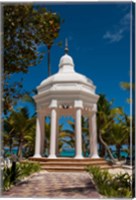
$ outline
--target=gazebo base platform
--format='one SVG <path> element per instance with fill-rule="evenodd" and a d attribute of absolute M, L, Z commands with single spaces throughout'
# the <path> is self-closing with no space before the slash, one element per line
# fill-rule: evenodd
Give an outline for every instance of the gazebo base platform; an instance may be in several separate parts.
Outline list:
<path fill-rule="evenodd" d="M 98 166 L 103 169 L 106 169 L 113 168 L 112 164 L 107 161 L 103 158 L 94 159 L 92 158 L 85 158 L 81 159 L 69 158 L 62 157 L 56 158 L 49 158 L 51 159 L 43 157 L 40 158 L 30 157 L 29 159 L 30 161 L 39 163 L 41 165 L 41 169 L 44 170 L 46 170 L 52 172 L 61 172 L 65 171 L 70 172 L 74 172 L 85 171 L 85 168 L 88 166 Z"/>

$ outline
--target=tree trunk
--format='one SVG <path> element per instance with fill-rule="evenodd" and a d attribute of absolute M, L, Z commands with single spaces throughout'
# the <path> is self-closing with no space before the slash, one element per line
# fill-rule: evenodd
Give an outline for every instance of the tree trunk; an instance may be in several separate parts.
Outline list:
<path fill-rule="evenodd" d="M 12 146 L 13 142 L 12 143 L 12 138 L 10 138 L 9 143 L 9 150 L 11 155 L 12 150 Z"/>
<path fill-rule="evenodd" d="M 48 76 L 52 75 L 51 74 L 51 67 L 50 54 L 50 47 L 46 47 L 48 48 Z"/>
<path fill-rule="evenodd" d="M 104 157 L 105 155 L 105 147 L 106 146 L 102 145 L 101 156 Z"/>
<path fill-rule="evenodd" d="M 121 145 L 119 143 L 117 146 L 116 144 L 117 154 L 118 159 L 120 159 L 120 151 Z"/>
<path fill-rule="evenodd" d="M 18 159 L 21 160 L 22 160 L 22 152 L 23 144 L 21 140 L 19 143 L 18 151 L 17 156 L 18 154 Z"/>
<path fill-rule="evenodd" d="M 85 158 L 86 154 L 86 149 L 84 144 L 83 146 L 83 155 Z"/>
<path fill-rule="evenodd" d="M 12 151 L 13 141 L 12 134 L 13 130 L 14 132 L 14 127 L 9 133 L 9 138 L 10 136 L 9 143 L 9 148 L 11 154 Z"/>
<path fill-rule="evenodd" d="M 100 142 L 104 145 L 107 150 L 107 152 L 108 152 L 111 159 L 115 164 L 115 160 L 114 157 L 113 157 L 111 152 L 108 146 L 104 141 L 102 138 L 102 136 L 100 132 L 99 131 L 99 136 Z"/>

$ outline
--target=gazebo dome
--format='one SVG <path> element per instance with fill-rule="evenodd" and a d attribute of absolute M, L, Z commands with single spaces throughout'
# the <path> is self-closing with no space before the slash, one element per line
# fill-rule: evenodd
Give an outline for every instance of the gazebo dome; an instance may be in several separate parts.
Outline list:
<path fill-rule="evenodd" d="M 64 103 L 62 102 L 70 102 L 70 104 L 74 105 L 74 100 L 79 99 L 84 102 L 82 103 L 88 107 L 90 104 L 90 106 L 97 102 L 97 101 L 99 97 L 95 92 L 96 87 L 91 80 L 84 75 L 81 74 L 76 72 L 75 70 L 73 58 L 69 55 L 68 54 L 68 46 L 66 45 L 65 49 L 65 53 L 60 59 L 58 72 L 43 80 L 37 88 L 38 92 L 38 94 L 34 97 L 36 102 L 40 102 L 37 104 L 41 105 L 40 104 L 44 107 L 44 105 L 50 105 L 51 99 L 56 99 L 58 104 L 59 105 Z"/>
<path fill-rule="evenodd" d="M 75 91 L 85 91 L 85 92 L 94 94 L 95 92 L 95 88 L 96 88 L 93 84 L 92 80 L 81 74 L 76 72 L 74 69 L 74 62 L 71 56 L 66 53 L 66 54 L 61 57 L 59 63 L 59 71 L 55 74 L 49 77 L 41 82 L 40 86 L 38 86 L 38 93 L 49 91 L 68 91 L 66 92 Z"/>
<path fill-rule="evenodd" d="M 64 66 L 64 65 L 68 65 L 69 66 L 74 67 L 74 63 L 72 57 L 67 54 L 65 54 L 65 55 L 61 57 L 59 65 L 60 68 Z"/>

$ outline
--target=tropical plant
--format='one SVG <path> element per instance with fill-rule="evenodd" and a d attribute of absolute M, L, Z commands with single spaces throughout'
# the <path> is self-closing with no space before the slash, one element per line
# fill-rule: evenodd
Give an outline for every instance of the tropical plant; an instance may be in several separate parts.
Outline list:
<path fill-rule="evenodd" d="M 34 155 L 35 141 L 36 124 L 36 118 L 35 116 L 31 118 L 30 119 L 28 123 L 30 123 L 30 126 L 29 126 L 27 131 L 26 132 L 24 136 L 24 140 L 23 151 L 24 149 L 23 153 L 23 156 L 26 157 L 26 158 Z"/>
<path fill-rule="evenodd" d="M 100 97 L 98 103 L 97 121 L 97 122 L 98 140 L 101 145 L 100 144 L 100 148 L 103 148 L 99 151 L 103 154 L 100 155 L 103 156 L 105 155 L 105 151 L 106 149 L 112 161 L 115 162 L 115 160 L 109 147 L 109 146 L 112 142 L 112 139 L 110 137 L 110 133 L 112 130 L 113 126 L 115 122 L 115 118 L 120 114 L 122 113 L 122 109 L 120 108 L 112 108 L 112 102 L 108 102 L 108 101 L 105 97 L 105 95 L 100 95 Z"/>
<path fill-rule="evenodd" d="M 112 142 L 112 145 L 113 143 L 116 147 L 117 151 L 117 156 L 119 160 L 121 156 L 120 152 L 123 144 L 126 144 L 128 140 L 129 134 L 129 132 L 127 132 L 126 128 L 123 124 L 119 123 L 117 124 L 113 124 L 112 130 L 111 130 L 110 134 L 110 138 Z"/>
<path fill-rule="evenodd" d="M 40 11 L 41 12 L 40 23 L 36 25 L 38 25 L 38 30 L 39 30 L 38 34 L 38 38 L 42 41 L 43 44 L 47 46 L 48 64 L 48 76 L 52 75 L 51 74 L 50 52 L 55 39 L 58 37 L 60 29 L 60 23 L 61 23 L 59 15 L 55 13 L 49 12 L 47 12 L 45 8 L 41 8 Z"/>
<path fill-rule="evenodd" d="M 17 183 L 25 177 L 26 177 L 32 174 L 32 173 L 40 171 L 40 169 L 41 169 L 39 164 L 37 163 L 17 163 L 13 162 L 12 165 L 13 166 L 9 166 L 5 164 L 3 169 L 2 172 L 3 172 L 2 175 L 3 186 L 3 190 L 5 190 L 5 191 L 10 189 L 12 185 L 16 184 Z"/>
<path fill-rule="evenodd" d="M 10 114 L 6 120 L 9 123 L 11 130 L 14 130 L 14 137 L 12 138 L 11 134 L 10 136 L 11 131 L 10 131 L 5 128 L 5 134 L 3 134 L 10 137 L 8 138 L 14 139 L 14 145 L 18 146 L 18 150 L 17 154 L 20 160 L 21 158 L 22 160 L 22 153 L 23 147 L 28 146 L 28 144 L 26 144 L 26 142 L 30 141 L 30 136 L 32 140 L 31 146 L 33 142 L 33 146 L 34 145 L 33 141 L 35 137 L 34 138 L 35 130 L 35 117 L 29 118 L 28 108 L 20 108 L 19 111 L 15 111 L 13 110 L 11 114 Z M 30 146 L 29 146 L 29 150 L 30 150 L 34 147 Z M 6 128 L 6 123 L 5 126 Z"/>
<path fill-rule="evenodd" d="M 11 154 L 12 150 L 13 146 L 14 146 L 15 138 L 15 129 L 14 128 L 10 123 L 9 119 L 8 118 L 4 120 L 4 129 L 3 140 L 4 146 L 8 146 L 9 147 L 9 151 Z"/>
<path fill-rule="evenodd" d="M 16 183 L 19 178 L 21 174 L 21 168 L 20 170 L 17 166 L 16 169 L 16 171 L 13 170 L 13 165 L 10 167 L 6 165 L 4 165 L 4 167 L 2 171 L 3 173 L 3 180 L 2 178 L 3 184 L 3 189 L 5 190 L 9 190 L 12 185 Z"/>
<path fill-rule="evenodd" d="M 72 120 L 68 120 L 68 124 L 70 125 L 70 129 L 65 130 L 60 133 L 60 136 L 61 146 L 65 145 L 64 144 L 64 143 L 68 145 L 71 149 L 75 148 L 75 124 Z M 82 125 L 82 146 L 83 154 L 85 157 L 88 156 L 90 151 L 89 146 L 89 137 L 88 122 L 88 118 L 86 118 L 82 116 L 81 127 Z"/>
<path fill-rule="evenodd" d="M 91 176 L 93 176 L 93 179 L 95 183 L 97 188 L 100 193 L 101 194 L 107 197 L 118 198 L 128 198 L 132 197 L 132 177 L 127 173 L 121 174 L 123 173 L 113 175 L 111 174 L 106 170 L 103 170 L 99 168 L 101 167 L 91 166 L 92 167 L 88 166 L 86 170 L 88 171 Z"/>
<path fill-rule="evenodd" d="M 21 169 L 22 173 L 21 175 L 21 179 L 32 174 L 36 172 L 38 172 L 42 169 L 41 168 L 39 163 L 25 162 L 23 163 L 17 163 L 17 166 Z"/>
<path fill-rule="evenodd" d="M 89 132 L 89 128 L 88 124 L 89 126 L 88 119 L 88 118 L 82 116 L 82 148 L 84 157 L 87 157 L 90 153 L 90 145 Z"/>

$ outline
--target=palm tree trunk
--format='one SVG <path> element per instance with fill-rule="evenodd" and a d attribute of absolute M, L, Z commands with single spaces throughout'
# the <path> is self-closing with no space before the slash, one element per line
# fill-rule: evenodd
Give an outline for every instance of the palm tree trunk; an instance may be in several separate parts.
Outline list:
<path fill-rule="evenodd" d="M 107 150 L 107 152 L 108 152 L 111 159 L 115 164 L 115 160 L 114 157 L 113 157 L 111 152 L 108 146 L 104 141 L 102 138 L 102 136 L 100 132 L 99 131 L 99 136 L 100 142 L 104 145 Z"/>
<path fill-rule="evenodd" d="M 12 138 L 10 138 L 9 143 L 9 148 L 10 154 L 12 151 L 12 147 L 13 141 L 12 143 Z"/>
<path fill-rule="evenodd" d="M 105 155 L 105 147 L 106 146 L 102 145 L 101 154 L 102 157 L 106 156 Z"/>
<path fill-rule="evenodd" d="M 17 156 L 18 154 L 18 159 L 21 160 L 22 160 L 22 152 L 23 144 L 21 140 L 19 143 L 18 151 Z"/>
<path fill-rule="evenodd" d="M 51 68 L 50 55 L 50 47 L 48 45 L 47 49 L 48 47 L 48 76 L 52 75 L 51 74 Z"/>
<path fill-rule="evenodd" d="M 83 156 L 85 157 L 86 156 L 86 152 L 85 145 L 83 145 Z"/>
<path fill-rule="evenodd" d="M 9 133 L 9 138 L 10 136 L 9 143 L 9 148 L 11 154 L 12 151 L 13 141 L 12 134 L 13 130 L 14 132 L 14 128 L 12 128 L 12 129 Z"/>
<path fill-rule="evenodd" d="M 117 146 L 116 144 L 117 154 L 118 159 L 120 159 L 120 151 L 121 145 L 118 144 Z"/>

